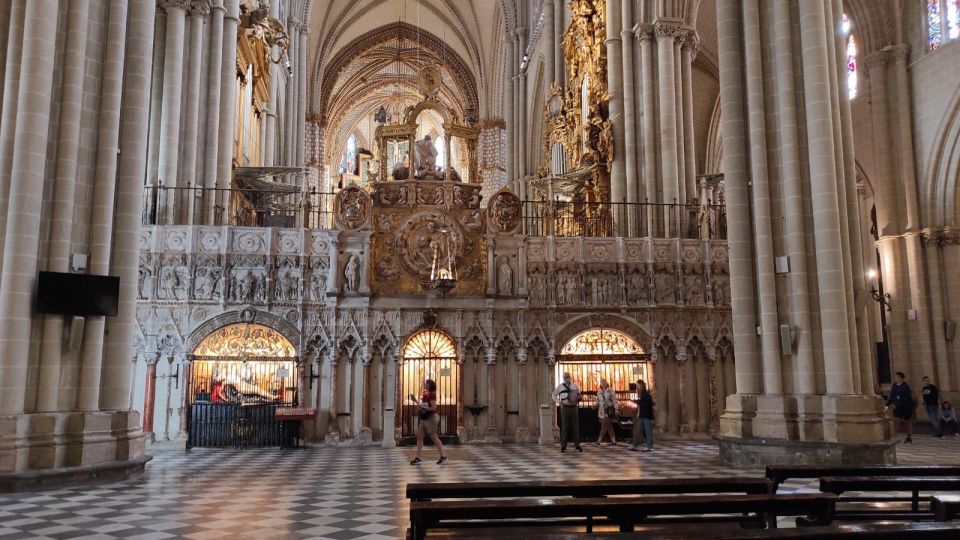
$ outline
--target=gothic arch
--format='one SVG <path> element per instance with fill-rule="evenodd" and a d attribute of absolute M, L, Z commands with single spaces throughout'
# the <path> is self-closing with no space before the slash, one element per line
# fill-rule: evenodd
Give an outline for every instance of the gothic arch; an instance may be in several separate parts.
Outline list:
<path fill-rule="evenodd" d="M 570 321 L 558 328 L 555 334 L 554 345 L 555 353 L 559 355 L 562 347 L 574 337 L 584 331 L 594 328 L 607 328 L 619 331 L 635 339 L 645 351 L 653 351 L 653 341 L 648 331 L 634 319 L 624 316 L 608 314 L 600 315 L 584 315 Z"/>
<path fill-rule="evenodd" d="M 933 147 L 926 162 L 930 166 L 924 177 L 924 184 L 927 195 L 923 199 L 928 206 L 925 213 L 924 226 L 931 227 L 954 226 L 958 225 L 958 212 L 960 212 L 960 153 L 960 89 L 957 89 L 951 99 L 937 133 Z"/>
<path fill-rule="evenodd" d="M 278 332 L 299 350 L 301 342 L 301 334 L 298 328 L 278 315 L 263 311 L 247 308 L 247 309 L 231 311 L 220 314 L 198 325 L 187 337 L 184 349 L 188 351 L 193 351 L 205 337 L 220 328 L 237 323 L 255 323 L 269 327 Z"/>

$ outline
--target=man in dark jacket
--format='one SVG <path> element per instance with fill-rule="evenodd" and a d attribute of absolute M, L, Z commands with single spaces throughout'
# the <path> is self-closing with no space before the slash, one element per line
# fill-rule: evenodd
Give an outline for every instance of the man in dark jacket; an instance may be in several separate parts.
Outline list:
<path fill-rule="evenodd" d="M 933 384 L 928 376 L 924 376 L 922 380 L 923 385 L 921 393 L 926 411 L 931 424 L 934 427 L 935 437 L 942 438 L 943 434 L 940 419 L 940 409 L 939 394 L 937 386 Z"/>
<path fill-rule="evenodd" d="M 628 450 L 637 451 L 642 438 L 646 440 L 646 446 L 643 452 L 651 452 L 653 449 L 653 427 L 652 429 L 654 414 L 653 410 L 654 404 L 651 394 L 647 390 L 644 380 L 637 380 L 636 385 L 638 397 L 634 402 L 637 406 L 637 418 L 634 425 L 632 443 Z"/>
<path fill-rule="evenodd" d="M 905 375 L 902 371 L 895 374 L 895 381 L 891 388 L 889 397 L 886 403 L 889 409 L 892 405 L 895 428 L 897 432 L 905 432 L 907 436 L 904 442 L 908 443 L 912 443 L 912 421 L 914 409 L 914 402 L 911 390 L 905 380 Z"/>

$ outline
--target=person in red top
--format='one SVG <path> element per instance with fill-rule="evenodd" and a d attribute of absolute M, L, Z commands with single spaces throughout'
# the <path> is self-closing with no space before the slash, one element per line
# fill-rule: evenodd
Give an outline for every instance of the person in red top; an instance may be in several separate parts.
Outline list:
<path fill-rule="evenodd" d="M 438 435 L 439 419 L 437 408 L 436 382 L 428 378 L 424 384 L 422 396 L 418 404 L 419 417 L 420 421 L 417 433 L 417 451 L 416 456 L 410 463 L 416 465 L 422 462 L 421 457 L 424 437 L 429 435 L 440 454 L 437 464 L 442 464 L 447 461 L 442 444 Z M 410 399 L 417 401 L 411 393 Z"/>

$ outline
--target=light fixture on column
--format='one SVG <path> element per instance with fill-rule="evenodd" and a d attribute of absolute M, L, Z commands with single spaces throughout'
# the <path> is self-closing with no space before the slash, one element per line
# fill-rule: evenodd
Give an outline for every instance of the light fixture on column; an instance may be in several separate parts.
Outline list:
<path fill-rule="evenodd" d="M 891 298 L 889 293 L 882 292 L 882 288 L 878 289 L 877 272 L 873 269 L 869 269 L 867 272 L 867 278 L 871 287 L 870 290 L 871 297 L 877 302 L 887 311 L 891 311 Z"/>

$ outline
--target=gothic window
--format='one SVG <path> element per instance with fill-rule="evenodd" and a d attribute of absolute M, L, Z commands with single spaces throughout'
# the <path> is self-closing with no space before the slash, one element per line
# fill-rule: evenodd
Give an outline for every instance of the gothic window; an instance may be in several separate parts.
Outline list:
<path fill-rule="evenodd" d="M 357 138 L 355 134 L 351 134 L 347 141 L 345 150 L 341 160 L 339 171 L 342 174 L 357 174 Z"/>
<path fill-rule="evenodd" d="M 929 50 L 934 50 L 938 48 L 945 42 L 960 39 L 960 0 L 927 0 L 927 37 Z"/>
<path fill-rule="evenodd" d="M 852 33 L 851 22 L 847 15 L 843 13 L 842 18 L 841 30 L 846 40 L 846 66 L 848 93 L 848 99 L 852 99 L 857 96 L 858 84 L 857 61 L 857 45 L 854 34 Z"/>

